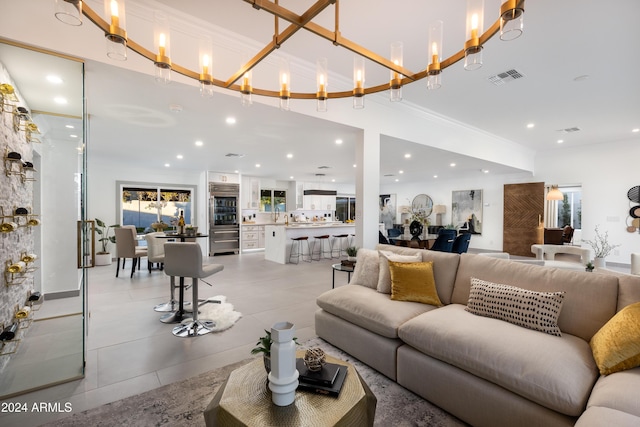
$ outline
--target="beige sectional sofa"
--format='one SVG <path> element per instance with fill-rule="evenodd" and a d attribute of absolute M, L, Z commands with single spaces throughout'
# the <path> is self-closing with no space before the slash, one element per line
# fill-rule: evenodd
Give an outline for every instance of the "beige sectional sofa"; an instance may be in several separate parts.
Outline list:
<path fill-rule="evenodd" d="M 462 255 L 384 245 L 379 245 L 377 249 L 407 256 L 412 255 L 425 262 L 432 261 L 433 277 L 441 306 L 391 299 L 384 291 L 386 259 L 381 261 L 378 251 L 360 249 L 357 266 L 350 284 L 324 293 L 317 298 L 316 331 L 319 336 L 357 358 L 403 386 L 473 426 L 565 426 L 640 425 L 640 367 L 604 376 L 600 375 L 590 345 L 591 338 L 621 309 L 640 300 L 640 278 L 636 276 L 591 273 L 564 270 L 469 254 Z M 565 292 L 557 322 L 563 336 L 554 336 L 497 319 L 473 314 L 466 310 L 469 299 L 472 277 L 495 283 L 541 292 Z"/>

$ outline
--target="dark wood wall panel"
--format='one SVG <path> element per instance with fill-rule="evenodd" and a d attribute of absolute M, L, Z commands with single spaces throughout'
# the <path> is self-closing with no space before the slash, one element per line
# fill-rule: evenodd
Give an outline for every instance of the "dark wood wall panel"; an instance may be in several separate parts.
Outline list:
<path fill-rule="evenodd" d="M 543 229 L 540 222 L 544 214 L 544 183 L 539 183 L 511 184 L 504 185 L 504 206 L 503 229 L 503 251 L 513 255 L 532 257 L 531 244 L 543 243 Z"/>

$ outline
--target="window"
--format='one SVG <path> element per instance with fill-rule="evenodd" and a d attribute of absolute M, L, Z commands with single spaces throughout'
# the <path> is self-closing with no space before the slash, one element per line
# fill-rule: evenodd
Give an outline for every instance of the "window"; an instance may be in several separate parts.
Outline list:
<path fill-rule="evenodd" d="M 194 189 L 174 188 L 167 186 L 158 187 L 146 186 L 121 186 L 120 209 L 121 225 L 135 225 L 139 233 L 153 231 L 151 224 L 161 221 L 171 226 L 182 210 L 187 223 L 193 223 L 192 218 L 193 208 L 192 204 Z"/>
<path fill-rule="evenodd" d="M 260 212 L 286 212 L 286 190 L 278 190 L 262 189 L 260 192 Z"/>
<path fill-rule="evenodd" d="M 558 205 L 557 212 L 557 226 L 562 227 L 569 225 L 575 229 L 581 229 L 581 187 L 559 187 L 560 191 L 562 192 L 564 197 L 563 200 L 557 201 Z"/>
<path fill-rule="evenodd" d="M 355 220 L 356 204 L 355 197 L 347 196 L 336 196 L 336 219 L 342 221 L 349 219 Z"/>

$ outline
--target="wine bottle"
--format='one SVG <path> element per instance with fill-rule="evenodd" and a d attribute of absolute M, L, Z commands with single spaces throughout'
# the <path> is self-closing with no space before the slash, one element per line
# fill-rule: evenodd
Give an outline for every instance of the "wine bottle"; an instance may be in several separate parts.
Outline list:
<path fill-rule="evenodd" d="M 10 325 L 4 328 L 4 329 L 0 334 L 0 341 L 4 341 L 13 340 L 15 337 L 16 333 L 18 329 L 18 324 L 19 323 L 15 322 Z"/>
<path fill-rule="evenodd" d="M 183 212 L 183 210 L 181 210 L 178 222 L 178 226 L 179 230 L 178 229 L 179 234 L 184 234 L 185 230 L 185 222 Z"/>

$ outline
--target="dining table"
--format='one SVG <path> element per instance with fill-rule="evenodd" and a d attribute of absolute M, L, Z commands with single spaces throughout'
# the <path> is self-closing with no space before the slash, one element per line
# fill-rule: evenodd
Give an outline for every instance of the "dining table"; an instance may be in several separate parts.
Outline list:
<path fill-rule="evenodd" d="M 402 234 L 402 235 L 391 237 L 393 238 L 389 238 L 394 241 L 396 246 L 412 247 L 416 247 L 424 249 L 429 249 L 437 238 L 439 234 L 429 234 L 421 236 L 415 236 Z"/>

